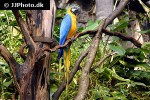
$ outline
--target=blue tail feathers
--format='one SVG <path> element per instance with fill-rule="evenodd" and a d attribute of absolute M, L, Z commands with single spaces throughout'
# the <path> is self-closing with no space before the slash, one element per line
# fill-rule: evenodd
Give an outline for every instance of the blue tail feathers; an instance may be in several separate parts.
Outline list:
<path fill-rule="evenodd" d="M 58 53 L 58 62 L 60 59 L 63 55 L 63 49 L 60 49 Z"/>

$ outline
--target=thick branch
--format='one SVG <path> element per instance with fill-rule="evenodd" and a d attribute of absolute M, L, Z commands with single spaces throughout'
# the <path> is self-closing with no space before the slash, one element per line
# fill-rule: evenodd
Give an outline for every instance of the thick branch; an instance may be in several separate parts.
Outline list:
<path fill-rule="evenodd" d="M 76 62 L 72 70 L 69 75 L 69 84 L 71 82 L 74 76 L 79 69 L 80 64 L 82 61 L 87 55 L 89 51 L 89 49 L 88 49 L 84 52 L 83 52 Z M 66 86 L 65 78 L 63 78 L 63 80 L 56 92 L 55 92 L 53 96 L 53 100 L 58 100 L 58 99 L 63 91 L 65 90 Z"/>
<path fill-rule="evenodd" d="M 53 52 L 57 50 L 58 49 L 66 47 L 68 45 L 69 45 L 78 38 L 85 35 L 90 34 L 94 34 L 98 31 L 97 30 L 93 30 L 91 31 L 81 32 L 75 35 L 76 36 L 72 38 L 67 40 L 64 45 L 57 45 L 53 48 L 49 49 L 50 48 L 45 48 L 41 49 L 40 53 L 41 52 L 46 51 Z M 107 35 L 114 36 L 116 36 L 125 41 L 130 41 L 131 42 L 136 46 L 140 48 L 142 44 L 132 37 L 126 36 L 125 37 L 124 33 L 116 32 L 111 32 L 105 29 L 102 29 L 102 32 Z"/>
<path fill-rule="evenodd" d="M 29 47 L 34 47 L 34 42 L 31 37 L 29 31 L 27 27 L 27 25 L 24 21 L 21 15 L 18 10 L 12 10 L 13 13 L 16 19 L 18 24 L 21 29 L 22 32 L 25 39 L 25 41 Z"/>
<path fill-rule="evenodd" d="M 95 57 L 99 44 L 101 38 L 101 34 L 100 34 L 105 23 L 105 21 L 102 21 L 104 22 L 100 25 L 98 30 L 94 38 L 93 39 L 92 43 L 91 43 L 89 51 L 90 51 L 87 56 L 88 58 L 86 61 L 86 62 L 82 70 L 82 73 L 80 79 L 78 93 L 76 97 L 75 96 L 75 100 L 84 100 L 86 96 L 88 90 L 89 84 L 89 75 L 91 67 L 94 61 Z"/>
<path fill-rule="evenodd" d="M 119 15 L 123 10 L 127 4 L 130 0 L 121 0 L 119 4 L 115 10 L 114 10 L 112 14 L 109 15 L 106 19 L 106 21 L 104 27 L 105 28 Z"/>
<path fill-rule="evenodd" d="M 116 36 L 125 41 L 130 41 L 131 42 L 136 46 L 140 48 L 141 48 L 142 44 L 137 40 L 135 38 L 123 35 L 124 33 L 115 32 L 111 32 L 105 29 L 103 29 L 102 32 L 103 32 L 107 35 L 112 36 Z"/>
<path fill-rule="evenodd" d="M 13 74 L 14 81 L 17 86 L 18 92 L 20 88 L 20 87 L 17 81 L 19 80 L 19 66 L 20 66 L 16 61 L 10 52 L 2 45 L 0 45 L 0 57 L 1 55 L 10 67 L 12 71 L 12 76 Z"/>

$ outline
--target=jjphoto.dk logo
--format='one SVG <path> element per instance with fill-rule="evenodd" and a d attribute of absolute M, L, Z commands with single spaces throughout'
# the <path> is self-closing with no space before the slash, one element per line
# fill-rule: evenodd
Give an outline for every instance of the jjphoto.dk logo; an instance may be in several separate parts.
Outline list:
<path fill-rule="evenodd" d="M 0 10 L 50 10 L 50 0 L 28 0 L 22 1 L 24 0 L 20 1 L 22 0 L 1 0 L 0 5 Z"/>
<path fill-rule="evenodd" d="M 9 7 L 9 3 L 4 3 L 4 7 L 7 8 Z"/>
<path fill-rule="evenodd" d="M 29 3 L 25 3 L 19 2 L 21 3 L 4 3 L 4 7 L 7 8 L 9 7 L 14 8 L 19 8 L 17 7 L 25 8 L 30 7 L 28 8 L 33 7 L 43 8 L 44 6 L 44 4 L 40 2 L 36 3 L 38 4 Z"/>

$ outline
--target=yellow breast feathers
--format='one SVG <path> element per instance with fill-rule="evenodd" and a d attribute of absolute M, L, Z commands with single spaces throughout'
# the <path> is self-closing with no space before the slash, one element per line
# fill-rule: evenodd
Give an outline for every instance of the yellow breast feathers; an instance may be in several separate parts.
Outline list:
<path fill-rule="evenodd" d="M 67 11 L 67 12 L 71 17 L 71 22 L 72 20 L 71 24 L 72 23 L 70 30 L 68 34 L 67 39 L 70 38 L 76 34 L 77 28 L 77 24 L 76 17 L 71 11 L 71 6 Z"/>

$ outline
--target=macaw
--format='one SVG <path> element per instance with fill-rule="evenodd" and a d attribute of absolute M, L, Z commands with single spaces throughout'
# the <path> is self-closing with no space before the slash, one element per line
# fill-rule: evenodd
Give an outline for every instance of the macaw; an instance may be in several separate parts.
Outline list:
<path fill-rule="evenodd" d="M 60 34 L 59 45 L 64 45 L 65 41 L 70 38 L 74 36 L 76 34 L 77 28 L 77 16 L 80 12 L 80 7 L 76 5 L 72 5 L 74 6 L 70 6 L 67 11 L 67 13 L 63 19 L 60 26 Z M 67 84 L 68 84 L 68 77 L 70 64 L 71 56 L 70 46 L 66 47 L 64 49 L 60 49 L 58 55 L 58 59 L 59 61 L 62 56 L 64 60 L 64 66 L 66 67 L 66 71 L 65 75 Z"/>

